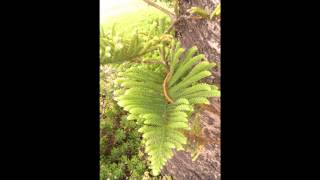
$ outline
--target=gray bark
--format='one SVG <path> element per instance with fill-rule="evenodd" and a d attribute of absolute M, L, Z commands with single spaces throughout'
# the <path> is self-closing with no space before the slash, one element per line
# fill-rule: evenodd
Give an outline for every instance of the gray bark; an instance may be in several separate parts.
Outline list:
<path fill-rule="evenodd" d="M 201 111 L 201 124 L 202 130 L 209 142 L 204 148 L 196 161 L 192 162 L 190 153 L 183 151 L 176 152 L 173 158 L 168 161 L 162 171 L 162 175 L 168 175 L 172 176 L 174 180 L 220 180 L 220 98 L 213 98 L 211 101 L 211 108 Z M 177 38 L 181 41 L 183 48 L 189 48 L 196 45 L 201 53 L 205 54 L 206 58 L 210 61 L 216 62 L 219 66 L 213 70 L 214 77 L 206 79 L 206 82 L 212 84 L 212 83 L 220 87 L 220 18 L 212 20 L 204 19 L 183 19 L 176 24 L 175 27 Z M 192 7 L 201 7 L 211 13 L 220 2 L 220 0 L 180 0 L 179 9 L 179 16 L 188 16 L 187 10 Z"/>

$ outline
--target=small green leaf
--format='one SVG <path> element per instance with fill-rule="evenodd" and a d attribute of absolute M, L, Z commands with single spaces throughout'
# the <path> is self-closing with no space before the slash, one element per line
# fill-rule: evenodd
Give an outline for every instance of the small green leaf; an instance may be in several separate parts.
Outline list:
<path fill-rule="evenodd" d="M 203 9 L 199 7 L 192 7 L 187 11 L 189 12 L 196 15 L 200 16 L 204 18 L 209 18 L 209 14 Z"/>
<path fill-rule="evenodd" d="M 210 17 L 210 19 L 214 19 L 212 18 L 219 16 L 221 12 L 221 4 L 218 4 L 217 6 L 211 14 Z"/>

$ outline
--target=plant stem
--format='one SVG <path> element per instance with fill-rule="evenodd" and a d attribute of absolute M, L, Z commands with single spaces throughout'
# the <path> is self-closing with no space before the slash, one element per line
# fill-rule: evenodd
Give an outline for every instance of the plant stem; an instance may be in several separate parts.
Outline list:
<path fill-rule="evenodd" d="M 168 82 L 170 79 L 172 75 L 172 73 L 170 72 L 168 72 L 163 82 L 162 87 L 163 85 L 163 90 L 165 98 L 169 103 L 173 103 L 173 101 L 170 97 L 168 91 L 168 86 L 167 88 Z"/>
<path fill-rule="evenodd" d="M 165 63 L 161 61 L 151 60 L 153 61 L 149 60 L 151 61 L 143 61 L 139 59 L 140 60 L 134 61 L 133 62 L 133 63 L 144 64 L 164 64 L 165 66 Z"/>

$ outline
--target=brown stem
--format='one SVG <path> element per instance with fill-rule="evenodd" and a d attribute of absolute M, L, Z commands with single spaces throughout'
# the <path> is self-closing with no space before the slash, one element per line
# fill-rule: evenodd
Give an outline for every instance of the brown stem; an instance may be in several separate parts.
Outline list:
<path fill-rule="evenodd" d="M 164 78 L 163 86 L 163 90 L 165 98 L 169 103 L 173 103 L 173 101 L 170 97 L 168 93 L 167 83 L 171 77 L 172 73 L 170 72 L 168 72 L 165 79 Z"/>
<path fill-rule="evenodd" d="M 164 62 L 160 61 L 133 61 L 133 63 L 138 63 L 141 64 L 139 63 L 148 64 L 164 64 Z"/>

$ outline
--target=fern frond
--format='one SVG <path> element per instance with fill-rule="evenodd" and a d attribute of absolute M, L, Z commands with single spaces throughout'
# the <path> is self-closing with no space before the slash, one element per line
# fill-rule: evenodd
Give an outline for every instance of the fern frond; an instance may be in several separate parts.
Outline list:
<path fill-rule="evenodd" d="M 197 50 L 198 50 L 196 46 L 191 47 L 186 53 L 184 53 L 183 61 L 179 61 L 181 62 L 177 65 L 177 68 L 179 68 L 184 65 L 184 64 L 190 60 L 190 58 L 191 58 L 196 54 Z"/>
<path fill-rule="evenodd" d="M 106 35 L 103 31 L 101 34 L 100 41 L 100 64 L 105 65 L 103 64 L 116 63 L 122 63 L 127 61 L 132 62 L 133 62 L 138 58 L 140 58 L 146 54 L 155 50 L 156 50 L 161 40 L 158 38 L 150 39 L 146 41 L 141 39 L 142 38 L 138 35 L 138 31 L 131 37 L 128 38 L 130 39 L 124 39 L 118 38 L 122 35 L 116 33 L 115 29 L 113 29 L 111 34 Z"/>
<path fill-rule="evenodd" d="M 189 58 L 191 58 L 195 55 L 198 50 L 199 49 L 195 46 L 194 46 L 190 48 L 187 52 L 184 58 L 184 61 L 180 63 L 182 64 L 180 65 L 183 65 L 191 59 Z"/>
<path fill-rule="evenodd" d="M 133 80 L 147 82 L 151 81 L 152 82 L 156 83 L 160 83 L 164 80 L 160 80 L 160 81 L 157 79 L 151 76 L 145 76 L 148 74 L 145 74 L 141 72 L 142 73 L 138 73 L 128 72 L 130 73 L 126 73 L 125 76 Z"/>
<path fill-rule="evenodd" d="M 149 76 L 154 79 L 158 82 L 160 83 L 161 82 L 165 79 L 163 79 L 163 74 L 155 72 L 145 68 L 132 68 L 127 71 L 129 72 L 139 73 L 145 76 Z"/>
<path fill-rule="evenodd" d="M 179 112 L 174 112 L 170 114 L 169 113 L 169 118 L 173 118 L 182 117 L 186 118 L 187 116 L 187 114 L 183 112 L 181 112 L 177 111 Z"/>
<path fill-rule="evenodd" d="M 180 48 L 179 48 L 176 53 L 175 53 L 173 57 L 171 67 L 170 65 L 170 70 L 172 73 L 175 69 L 179 61 L 179 59 L 182 54 L 185 50 L 186 49 Z"/>
<path fill-rule="evenodd" d="M 191 77 L 196 74 L 202 71 L 209 70 L 214 67 L 215 67 L 216 64 L 214 63 L 210 63 L 206 61 L 202 62 L 196 65 L 184 79 L 189 79 L 187 78 Z"/>
<path fill-rule="evenodd" d="M 177 105 L 182 104 L 189 104 L 188 100 L 185 98 L 180 98 L 178 99 L 173 103 Z"/>
<path fill-rule="evenodd" d="M 134 120 L 138 118 L 138 117 L 132 114 L 131 114 L 127 116 L 127 120 Z"/>
<path fill-rule="evenodd" d="M 120 75 L 120 83 L 126 90 L 117 98 L 118 104 L 130 113 L 127 119 L 136 119 L 142 126 L 139 130 L 142 134 L 145 144 L 145 149 L 148 154 L 148 158 L 151 162 L 151 168 L 154 175 L 158 175 L 168 159 L 173 156 L 173 149 L 182 150 L 187 141 L 187 139 L 182 132 L 190 130 L 188 119 L 193 110 L 193 104 L 209 104 L 208 97 L 217 96 L 219 92 L 216 86 L 200 83 L 199 80 L 211 75 L 210 70 L 215 64 L 200 61 L 205 58 L 203 54 L 195 55 L 197 51 L 196 47 L 191 48 L 183 55 L 185 51 L 179 42 L 171 43 L 171 49 L 164 49 L 167 47 L 162 47 L 163 57 L 165 58 L 169 57 L 169 73 L 163 68 L 158 68 L 156 72 L 147 67 L 132 67 Z M 167 102 L 166 97 L 167 91 L 173 102 Z M 168 87 L 166 84 L 168 81 Z"/>
<path fill-rule="evenodd" d="M 162 89 L 162 85 L 160 84 L 153 83 L 151 82 L 145 83 L 143 82 L 133 81 L 127 80 L 129 81 L 126 81 L 120 84 L 126 88 L 139 87 L 147 88 L 153 90 L 158 91 Z"/>
<path fill-rule="evenodd" d="M 199 97 L 213 97 L 217 94 L 216 93 L 215 91 L 200 91 L 187 95 L 184 96 L 184 97 L 189 99 Z"/>
<path fill-rule="evenodd" d="M 197 98 L 192 98 L 189 100 L 191 104 L 210 104 L 210 103 L 207 98 L 199 97 L 195 97 Z"/>
<path fill-rule="evenodd" d="M 180 78 L 188 71 L 193 67 L 191 66 L 195 64 L 202 59 L 206 58 L 205 57 L 203 54 L 199 54 L 201 55 L 198 55 L 192 58 L 178 69 L 177 70 L 173 75 L 170 81 L 169 82 L 169 87 L 172 87 L 177 80 L 178 82 L 179 78 Z"/>
<path fill-rule="evenodd" d="M 211 75 L 211 72 L 207 71 L 203 71 L 193 76 L 186 80 L 184 80 L 180 82 L 174 86 L 169 90 L 169 93 L 170 95 L 179 89 L 185 88 L 192 84 L 193 83 L 198 81 L 202 79 Z"/>
<path fill-rule="evenodd" d="M 172 97 L 175 99 L 177 99 L 181 97 L 184 97 L 186 95 L 191 94 L 195 92 L 202 91 L 209 91 L 211 90 L 211 86 L 207 84 L 201 83 L 190 87 L 178 90 L 176 93 L 172 93 Z"/>

